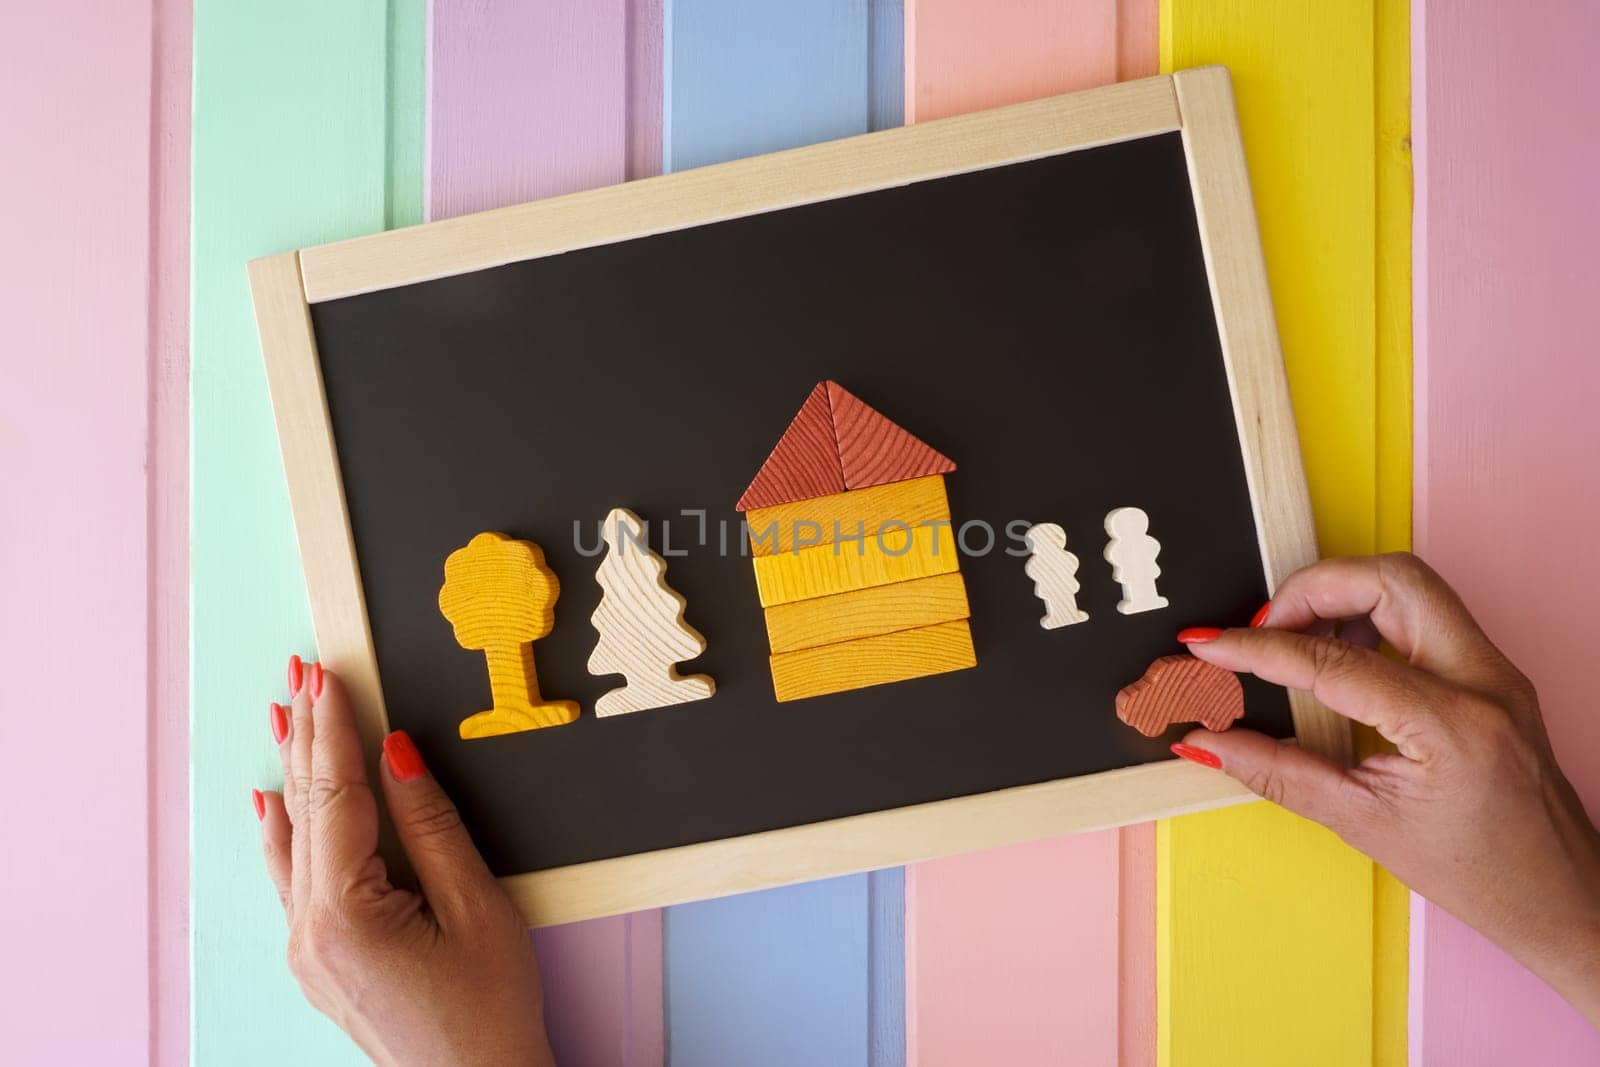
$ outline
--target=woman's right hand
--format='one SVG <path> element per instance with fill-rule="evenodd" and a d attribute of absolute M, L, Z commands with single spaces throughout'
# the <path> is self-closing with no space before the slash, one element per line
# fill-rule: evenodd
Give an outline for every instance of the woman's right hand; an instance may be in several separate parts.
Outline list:
<path fill-rule="evenodd" d="M 1186 630 L 1180 637 L 1196 657 L 1227 669 L 1309 692 L 1335 711 L 1373 727 L 1399 751 L 1372 755 L 1352 770 L 1249 730 L 1193 731 L 1183 740 L 1259 795 L 1326 826 L 1422 894 L 1499 944 L 1600 1026 L 1600 837 L 1555 759 L 1532 684 L 1486 636 L 1453 590 L 1416 556 L 1323 560 L 1283 581 L 1260 628 Z M 1384 638 L 1406 663 L 1332 633 L 1336 624 Z"/>

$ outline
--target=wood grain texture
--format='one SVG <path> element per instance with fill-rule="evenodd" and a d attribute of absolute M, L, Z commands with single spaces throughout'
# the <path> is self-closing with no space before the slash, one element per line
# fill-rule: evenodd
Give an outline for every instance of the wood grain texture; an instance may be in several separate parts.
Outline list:
<path fill-rule="evenodd" d="M 958 572 L 868 588 L 848 593 L 773 606 L 764 611 L 771 651 L 775 654 L 789 652 L 971 617 L 963 579 Z"/>
<path fill-rule="evenodd" d="M 980 855 L 907 868 L 908 1045 L 913 1064 L 962 1063 L 988 1059 L 989 1042 L 1004 1041 L 1004 1058 L 1016 1064 L 1062 1060 L 1055 1034 L 1073 1032 L 1084 1061 L 1142 1067 L 1155 1061 L 1155 918 L 1153 904 L 1154 828 L 1148 825 L 1036 843 L 988 866 Z M 1105 81 L 1143 77 L 1157 71 L 1156 0 L 1011 1 L 978 6 L 950 0 L 906 0 L 905 107 L 908 121 L 933 119 Z M 1007 898 L 1020 927 L 1059 923 L 1056 943 L 1022 933 L 974 944 L 963 931 L 984 929 L 992 920 L 992 900 Z M 939 876 L 945 863 L 966 866 L 970 876 L 946 880 Z M 1126 870 L 1108 866 L 1118 853 L 1127 857 Z M 1074 946 L 1069 965 L 1057 944 Z M 1103 939 L 1107 931 L 1120 931 L 1115 943 Z M 1115 991 L 1115 1008 L 1108 1008 L 1105 994 Z M 1062 908 L 1062 899 L 1076 900 L 1078 907 Z"/>
<path fill-rule="evenodd" d="M 970 628 L 964 619 L 771 656 L 771 668 L 776 700 L 785 702 L 964 669 L 977 666 Z"/>
<path fill-rule="evenodd" d="M 1378 230 L 1375 196 L 1378 145 L 1375 29 L 1383 1 L 1332 6 L 1286 0 L 1268 5 L 1165 0 L 1161 23 L 1164 70 L 1205 62 L 1226 63 L 1233 75 L 1260 230 L 1320 544 L 1330 554 L 1372 551 L 1381 503 L 1378 497 L 1377 368 L 1409 356 L 1381 346 L 1376 329 Z M 1302 1055 L 1306 1033 L 1316 1033 L 1331 1062 L 1403 1063 L 1405 1035 L 1394 1027 L 1394 983 L 1379 984 L 1404 946 L 1404 916 L 1377 913 L 1385 875 L 1323 832 L 1274 808 L 1256 806 L 1163 825 L 1157 840 L 1161 1055 L 1201 1065 L 1278 1062 Z M 1334 231 L 1316 219 L 1333 202 L 1341 205 L 1341 225 Z M 1283 460 L 1265 456 L 1246 460 L 1270 471 Z M 1310 985 L 1300 960 L 1319 960 Z M 1282 564 L 1264 560 L 1274 577 Z M 1296 700 L 1297 727 L 1306 708 Z"/>
<path fill-rule="evenodd" d="M 459 85 L 475 86 L 478 97 L 456 96 L 452 108 L 433 98 L 426 113 L 429 135 L 462 150 L 430 156 L 427 174 L 431 186 L 480 200 L 475 207 L 495 207 L 520 201 L 537 189 L 571 190 L 578 174 L 611 182 L 620 150 L 629 180 L 657 174 L 661 163 L 661 0 L 627 0 L 623 39 L 587 36 L 595 62 L 549 70 L 530 63 L 516 43 L 533 22 L 596 25 L 609 16 L 575 0 L 536 5 L 497 0 L 488 4 L 431 4 L 434 25 L 442 18 L 468 25 L 474 17 L 486 24 L 509 23 L 520 28 L 503 37 L 486 37 L 466 25 L 474 47 L 444 51 L 430 47 L 431 86 L 446 94 Z M 658 1067 L 664 1060 L 661 911 L 655 909 L 534 931 L 533 937 L 545 985 L 545 1013 L 553 1047 L 561 1064 L 588 1067 Z M 562 129 L 558 146 L 516 132 L 496 146 L 473 145 L 471 135 L 454 132 L 477 130 L 477 109 L 487 109 L 503 122 L 508 116 L 503 103 L 534 96 L 524 117 L 529 124 Z M 614 55 L 620 47 L 626 53 L 625 148 L 569 127 L 575 116 L 618 99 Z M 574 110 L 562 106 L 567 92 L 592 97 Z M 450 204 L 434 204 L 434 218 L 450 213 Z M 571 41 L 557 38 L 546 47 L 564 49 Z M 545 93 L 553 84 L 563 92 Z"/>
<path fill-rule="evenodd" d="M 0 225 L 7 253 L 0 265 L 0 311 L 8 325 L 0 410 L 0 570 L 0 635 L 14 676 L 6 690 L 0 745 L 13 756 L 0 783 L 0 829 L 7 855 L 0 891 L 11 914 L 0 937 L 9 995 L 1 1011 L 8 1061 L 20 1063 L 148 1062 L 158 1038 L 154 1022 L 169 1021 L 184 986 L 162 991 L 157 981 L 173 970 L 171 931 L 151 926 L 170 917 L 172 902 L 151 895 L 176 872 L 180 908 L 183 866 L 171 867 L 171 800 L 153 775 L 184 773 L 164 762 L 177 748 L 168 729 L 186 706 L 181 687 L 173 694 L 168 637 L 173 593 L 151 593 L 155 574 L 172 578 L 172 500 L 155 482 L 182 472 L 146 466 L 172 460 L 171 444 L 152 452 L 153 438 L 170 434 L 171 383 L 172 314 L 170 245 L 153 230 L 176 194 L 156 91 L 173 88 L 152 45 L 172 9 L 148 1 L 110 6 L 79 2 L 9 7 L 0 48 L 0 84 L 7 101 L 0 130 L 10 163 L 0 175 Z"/>
<path fill-rule="evenodd" d="M 953 462 L 835 382 L 826 382 L 835 442 L 846 488 L 853 490 L 949 473 L 957 468 Z"/>
<path fill-rule="evenodd" d="M 680 676 L 676 664 L 703 654 L 706 648 L 706 638 L 684 621 L 685 599 L 665 582 L 666 561 L 648 549 L 644 523 L 633 512 L 618 508 L 607 515 L 602 531 L 607 551 L 594 575 L 604 594 L 590 621 L 600 636 L 586 666 L 595 675 L 622 674 L 626 685 L 602 694 L 594 707 L 597 717 L 628 713 L 708 698 L 716 692 L 713 680 L 707 675 Z"/>
<path fill-rule="evenodd" d="M 863 535 L 873 537 L 889 523 L 899 523 L 911 527 L 951 521 L 944 478 L 937 475 L 751 510 L 746 516 L 752 555 L 758 557 L 791 552 L 811 545 L 832 544 L 841 538 Z"/>
<path fill-rule="evenodd" d="M 846 487 L 834 438 L 834 431 L 826 383 L 819 383 L 807 397 L 737 502 L 737 510 L 763 509 L 807 499 L 842 493 Z"/>
<path fill-rule="evenodd" d="M 1174 723 L 1197 723 L 1214 732 L 1226 730 L 1245 712 L 1242 685 L 1236 675 L 1185 654 L 1158 658 L 1142 677 L 1119 692 L 1116 698 L 1116 713 L 1121 720 L 1148 737 L 1158 736 Z"/>
<path fill-rule="evenodd" d="M 1066 550 L 1066 533 L 1058 524 L 1040 523 L 1030 527 L 1025 536 L 1030 553 L 1024 568 L 1025 574 L 1033 580 L 1035 595 L 1045 603 L 1046 613 L 1040 620 L 1041 628 L 1054 629 L 1087 621 L 1090 614 L 1077 608 L 1076 597 L 1081 587 L 1076 577 L 1079 565 L 1076 555 Z"/>
<path fill-rule="evenodd" d="M 902 891 L 899 871 L 888 871 L 709 904 L 666 912 L 677 916 L 667 977 L 668 998 L 679 1018 L 671 1028 L 674 1059 L 681 1063 L 744 1062 L 793 1067 L 824 1061 L 847 1067 L 897 1067 L 904 1063 Z M 664 73 L 664 157 L 669 169 L 744 156 L 761 147 L 790 147 L 818 139 L 899 125 L 900 0 L 866 0 L 864 65 L 845 65 L 853 49 L 835 47 L 835 40 L 855 40 L 860 0 L 827 0 L 799 5 L 719 2 L 698 13 L 669 0 L 664 56 L 678 77 Z M 729 1045 L 739 1053 L 731 1057 L 714 1054 Z M 856 950 L 864 928 L 867 953 Z M 716 18 L 735 5 L 737 17 Z M 729 956 L 749 965 L 724 965 Z"/>
<path fill-rule="evenodd" d="M 1159 541 L 1149 535 L 1149 517 L 1143 510 L 1135 507 L 1122 507 L 1107 514 L 1104 524 L 1108 540 L 1103 553 L 1105 560 L 1112 565 L 1113 580 L 1121 584 L 1123 594 L 1116 607 L 1120 614 L 1130 614 L 1161 609 L 1168 606 L 1168 600 L 1157 593 L 1157 580 L 1161 572 L 1157 561 L 1161 547 Z"/>
<path fill-rule="evenodd" d="M 753 562 L 760 603 L 766 607 L 958 571 L 960 553 L 950 529 L 926 525 L 917 527 L 889 526 L 862 540 L 807 547 L 789 553 L 755 558 Z"/>
<path fill-rule="evenodd" d="M 593 0 L 587 3 L 433 3 L 429 28 L 430 68 L 426 182 L 427 218 L 441 218 L 621 182 L 627 177 L 629 108 L 628 0 Z"/>
<path fill-rule="evenodd" d="M 1600 154 L 1589 132 L 1600 122 L 1600 107 L 1591 72 L 1600 37 L 1600 9 L 1584 4 L 1550 4 L 1536 11 L 1484 4 L 1419 2 L 1412 5 L 1417 169 L 1416 263 L 1416 547 L 1457 588 L 1489 634 L 1537 684 L 1552 745 L 1592 816 L 1600 816 L 1600 734 L 1585 636 L 1529 589 L 1546 587 L 1557 568 L 1563 590 L 1600 589 L 1600 562 L 1590 542 L 1600 510 L 1593 427 L 1600 372 L 1592 355 L 1600 323 L 1599 211 L 1592 191 Z M 1522 967 L 1436 906 L 1418 899 L 1414 911 L 1410 1062 L 1421 1067 L 1531 1062 L 1563 1067 L 1600 1062 L 1600 1034 Z"/>
<path fill-rule="evenodd" d="M 386 225 L 391 166 L 386 12 L 382 6 L 351 7 L 295 0 L 265 8 L 203 1 L 194 19 L 192 321 L 191 748 L 192 1062 L 254 1064 L 361 1062 L 356 1048 L 309 1006 L 283 965 L 286 934 L 279 905 L 261 890 L 267 877 L 255 843 L 254 814 L 240 802 L 241 787 L 277 785 L 280 760 L 251 710 L 284 690 L 284 662 L 291 651 L 310 656 L 314 645 L 285 482 L 244 270 L 246 260 L 319 240 L 375 231 Z M 301 286 L 291 257 L 276 262 L 287 293 Z M 321 647 L 324 662 L 339 668 L 348 649 Z M 323 566 L 326 558 L 314 551 L 305 558 L 306 571 Z"/>

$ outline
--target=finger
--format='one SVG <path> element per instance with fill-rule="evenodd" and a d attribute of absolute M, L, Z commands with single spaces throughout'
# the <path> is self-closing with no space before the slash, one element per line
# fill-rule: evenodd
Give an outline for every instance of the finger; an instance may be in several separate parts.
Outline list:
<path fill-rule="evenodd" d="M 477 902 L 502 892 L 459 817 L 458 811 L 435 778 L 428 771 L 412 739 L 403 731 L 394 731 L 383 742 L 382 777 L 389 814 L 427 900 L 446 929 Z"/>
<path fill-rule="evenodd" d="M 1427 674 L 1390 660 L 1380 653 L 1335 638 L 1269 629 L 1224 631 L 1214 639 L 1188 644 L 1189 651 L 1202 660 L 1235 672 L 1247 672 L 1274 684 L 1310 692 L 1335 712 L 1375 728 L 1409 758 L 1420 759 L 1428 749 L 1428 741 L 1437 734 L 1436 725 L 1440 709 L 1447 708 L 1453 695 L 1445 684 Z"/>
<path fill-rule="evenodd" d="M 310 810 L 311 774 L 311 748 L 314 738 L 310 691 L 305 668 L 295 656 L 290 661 L 291 700 L 289 711 L 289 734 L 279 746 L 284 765 L 286 809 L 292 826 L 292 890 L 298 913 L 303 911 L 314 890 L 314 873 L 310 855 L 313 841 L 312 814 Z"/>
<path fill-rule="evenodd" d="M 1202 729 L 1189 732 L 1182 744 L 1210 753 L 1221 761 L 1221 769 L 1256 794 L 1295 813 L 1322 824 L 1342 836 L 1359 828 L 1369 816 L 1375 800 L 1369 790 L 1350 774 L 1327 759 L 1289 742 L 1280 742 L 1251 730 L 1233 729 L 1219 734 Z"/>
<path fill-rule="evenodd" d="M 307 681 L 315 733 L 311 747 L 311 792 L 308 805 L 313 826 L 312 859 L 316 893 L 335 900 L 372 872 L 378 841 L 378 810 L 369 782 L 359 732 L 347 692 L 333 672 L 311 663 Z"/>
<path fill-rule="evenodd" d="M 254 796 L 261 825 L 262 844 L 268 874 L 288 918 L 293 921 L 292 865 L 292 829 L 282 795 L 275 792 L 256 791 Z"/>
<path fill-rule="evenodd" d="M 1317 621 L 1369 617 L 1379 634 L 1413 665 L 1467 685 L 1493 684 L 1503 672 L 1503 659 L 1452 588 L 1420 559 L 1409 554 L 1398 553 L 1380 556 L 1323 560 L 1292 574 L 1276 589 L 1265 625 L 1277 629 L 1303 630 Z"/>

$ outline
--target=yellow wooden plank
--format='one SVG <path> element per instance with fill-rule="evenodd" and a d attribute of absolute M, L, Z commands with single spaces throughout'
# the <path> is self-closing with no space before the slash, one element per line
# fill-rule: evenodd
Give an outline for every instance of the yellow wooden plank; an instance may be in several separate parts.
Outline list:
<path fill-rule="evenodd" d="M 764 607 L 957 571 L 958 551 L 951 529 L 924 525 L 911 530 L 896 528 L 855 541 L 815 546 L 780 555 L 753 559 L 760 601 Z"/>
<path fill-rule="evenodd" d="M 1409 447 L 1408 166 L 1404 153 L 1409 73 L 1405 0 L 1266 0 L 1162 0 L 1161 42 L 1164 71 L 1217 62 L 1230 66 L 1323 554 L 1364 553 L 1408 541 Z M 1158 1061 L 1163 1065 L 1248 1067 L 1255 1064 L 1401 1064 L 1405 1056 L 1405 904 L 1385 873 L 1321 829 L 1269 805 L 1258 804 L 1162 822 L 1157 837 Z"/>
<path fill-rule="evenodd" d="M 913 527 L 934 523 L 949 524 L 950 516 L 943 475 L 929 476 L 748 511 L 746 518 L 753 555 L 758 557 L 794 552 L 797 542 L 803 547 L 834 543 L 836 531 L 841 537 L 850 537 L 863 530 L 871 537 L 887 524 L 900 523 Z"/>
<path fill-rule="evenodd" d="M 765 615 L 771 651 L 775 654 L 827 645 L 968 618 L 970 613 L 964 582 L 959 572 L 951 573 L 778 605 L 766 609 Z"/>
<path fill-rule="evenodd" d="M 974 667 L 976 660 L 969 626 L 965 619 L 772 656 L 770 661 L 776 699 L 783 702 Z"/>

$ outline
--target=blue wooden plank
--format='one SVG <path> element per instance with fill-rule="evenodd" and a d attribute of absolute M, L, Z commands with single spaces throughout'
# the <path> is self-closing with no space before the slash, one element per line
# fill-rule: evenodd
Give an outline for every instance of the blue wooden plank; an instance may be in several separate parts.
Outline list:
<path fill-rule="evenodd" d="M 844 1067 L 902 1067 L 905 1062 L 903 872 L 894 869 L 667 909 L 664 917 L 665 1001 L 668 1059 L 675 1067 L 751 1063 L 774 1067 L 807 1067 L 822 1063 Z M 900 125 L 903 114 L 903 0 L 666 0 L 663 15 L 663 170 L 673 171 Z"/>
<path fill-rule="evenodd" d="M 868 128 L 868 0 L 666 0 L 664 11 L 663 88 L 663 170 L 674 171 L 867 132 Z"/>

